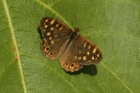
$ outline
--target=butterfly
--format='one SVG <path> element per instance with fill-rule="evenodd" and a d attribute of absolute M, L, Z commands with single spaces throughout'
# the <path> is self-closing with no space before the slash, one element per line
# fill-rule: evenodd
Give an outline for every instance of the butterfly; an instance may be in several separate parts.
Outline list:
<path fill-rule="evenodd" d="M 50 60 L 54 60 L 60 56 L 61 56 L 60 61 L 62 68 L 67 71 L 70 72 L 78 71 L 80 69 L 85 65 L 87 65 L 96 64 L 100 62 L 102 58 L 102 54 L 96 45 L 94 44 L 90 41 L 84 37 L 78 34 L 79 30 L 78 28 L 75 28 L 75 30 L 73 30 L 65 24 L 62 22 L 54 18 L 49 17 L 45 17 L 41 19 L 40 24 L 41 34 L 43 38 L 42 37 L 41 48 L 42 52 L 46 58 L 49 58 Z"/>

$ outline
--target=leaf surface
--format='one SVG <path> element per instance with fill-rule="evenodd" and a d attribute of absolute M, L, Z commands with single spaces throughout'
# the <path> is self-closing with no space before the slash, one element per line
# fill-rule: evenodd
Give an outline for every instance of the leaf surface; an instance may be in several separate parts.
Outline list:
<path fill-rule="evenodd" d="M 140 79 L 140 12 L 140 1 L 138 0 L 87 0 L 89 1 L 81 0 L 1 0 L 0 3 L 0 22 L 0 60 L 0 93 L 65 93 L 128 93 L 139 93 Z M 78 27 L 80 30 L 79 34 L 87 38 L 98 46 L 101 51 L 103 55 L 103 59 L 98 65 L 94 66 L 86 66 L 78 72 L 72 73 L 67 73 L 60 67 L 59 59 L 51 61 L 43 56 L 40 48 L 41 38 L 40 33 L 38 28 L 40 19 L 46 16 L 47 16 L 59 19 L 73 29 Z"/>

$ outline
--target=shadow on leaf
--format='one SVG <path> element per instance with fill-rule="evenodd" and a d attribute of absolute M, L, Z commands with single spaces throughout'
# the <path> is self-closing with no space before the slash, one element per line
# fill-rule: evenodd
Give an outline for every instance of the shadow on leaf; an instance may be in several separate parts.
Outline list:
<path fill-rule="evenodd" d="M 37 30 L 39 34 L 41 39 L 43 39 L 41 32 L 41 30 L 38 26 Z"/>

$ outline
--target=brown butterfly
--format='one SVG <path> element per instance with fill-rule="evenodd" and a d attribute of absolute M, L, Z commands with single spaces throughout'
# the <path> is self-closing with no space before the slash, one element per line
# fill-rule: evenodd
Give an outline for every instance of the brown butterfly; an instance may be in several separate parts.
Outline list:
<path fill-rule="evenodd" d="M 78 29 L 73 30 L 65 24 L 54 18 L 49 17 L 45 17 L 41 19 L 40 24 L 41 33 L 43 38 L 42 40 L 41 47 L 42 51 L 45 56 L 46 57 L 52 60 L 56 59 L 57 57 L 61 55 L 60 61 L 62 68 L 66 70 L 72 72 L 77 71 L 83 67 L 83 65 L 85 65 L 96 64 L 100 62 L 102 58 L 102 55 L 100 51 L 97 46 L 84 37 L 78 34 Z"/>

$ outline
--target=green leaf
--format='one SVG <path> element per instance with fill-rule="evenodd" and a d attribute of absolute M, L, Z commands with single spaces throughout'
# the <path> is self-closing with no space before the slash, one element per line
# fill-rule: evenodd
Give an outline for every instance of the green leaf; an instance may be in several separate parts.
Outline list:
<path fill-rule="evenodd" d="M 139 93 L 140 79 L 140 12 L 140 1 L 138 0 L 77 0 L 1 0 L 0 3 L 0 41 L 0 93 L 65 93 L 128 93 Z M 78 72 L 72 73 L 66 73 L 61 67 L 59 61 L 59 57 L 57 60 L 51 61 L 43 56 L 40 47 L 41 39 L 39 29 L 38 31 L 39 22 L 43 16 L 47 16 L 56 18 L 67 24 L 71 28 L 79 27 L 80 31 L 79 33 L 87 38 L 98 46 L 101 51 L 103 55 L 103 59 L 98 65 L 94 66 L 86 66 Z"/>

